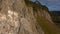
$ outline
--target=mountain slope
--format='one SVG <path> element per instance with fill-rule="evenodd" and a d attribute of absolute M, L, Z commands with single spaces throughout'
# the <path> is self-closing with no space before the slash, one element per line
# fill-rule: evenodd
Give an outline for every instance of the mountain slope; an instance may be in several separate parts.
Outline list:
<path fill-rule="evenodd" d="M 42 5 L 38 2 L 38 3 L 26 0 L 1 0 L 0 5 L 1 10 L 0 11 L 0 34 L 59 34 L 58 28 L 55 26 L 51 19 L 50 15 L 48 11 L 48 8 L 47 7 Z"/>

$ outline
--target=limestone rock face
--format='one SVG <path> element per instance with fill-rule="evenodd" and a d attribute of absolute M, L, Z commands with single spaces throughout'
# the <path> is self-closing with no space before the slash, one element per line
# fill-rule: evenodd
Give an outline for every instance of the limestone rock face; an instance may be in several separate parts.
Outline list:
<path fill-rule="evenodd" d="M 36 24 L 38 24 L 33 14 L 33 8 L 31 7 L 27 7 L 25 4 L 24 0 L 0 0 L 0 34 L 44 34 L 43 30 L 41 29 L 39 25 Z"/>

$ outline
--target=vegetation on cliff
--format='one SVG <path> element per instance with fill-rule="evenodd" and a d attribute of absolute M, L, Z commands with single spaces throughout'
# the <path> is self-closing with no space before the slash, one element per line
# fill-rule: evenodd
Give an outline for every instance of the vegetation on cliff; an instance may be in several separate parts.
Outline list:
<path fill-rule="evenodd" d="M 49 22 L 51 21 L 49 21 L 42 17 L 42 18 L 39 16 L 36 17 L 38 23 L 42 28 L 45 33 L 46 34 L 58 34 L 59 31 L 57 30 L 58 28 L 53 24 Z"/>
<path fill-rule="evenodd" d="M 42 28 L 45 33 L 46 34 L 60 34 L 58 32 L 60 31 L 56 30 L 59 28 L 55 27 L 55 25 L 51 23 L 49 22 L 51 21 L 46 20 L 43 16 L 42 18 L 39 16 L 37 16 L 35 17 L 37 21 Z M 27 0 L 25 0 L 25 2 L 28 7 L 32 7 L 35 13 L 35 10 L 37 14 L 38 10 L 42 9 L 43 10 L 44 10 L 49 13 L 49 12 L 48 8 L 44 5 L 42 5 L 39 1 L 38 3 Z"/>
<path fill-rule="evenodd" d="M 47 10 L 50 10 L 46 7 L 48 6 L 43 5 L 38 1 L 33 2 L 28 0 L 25 0 L 25 4 L 29 7 L 33 7 L 33 10 L 37 11 L 38 10 L 42 9 L 48 11 L 46 12 L 50 12 Z"/>

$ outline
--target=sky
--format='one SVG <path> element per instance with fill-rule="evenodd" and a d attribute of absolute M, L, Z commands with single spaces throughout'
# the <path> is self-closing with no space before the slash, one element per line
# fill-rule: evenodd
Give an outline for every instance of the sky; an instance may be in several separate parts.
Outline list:
<path fill-rule="evenodd" d="M 39 0 L 39 1 L 42 5 L 46 5 L 50 11 L 60 11 L 60 0 Z M 32 0 L 34 1 L 36 0 Z"/>

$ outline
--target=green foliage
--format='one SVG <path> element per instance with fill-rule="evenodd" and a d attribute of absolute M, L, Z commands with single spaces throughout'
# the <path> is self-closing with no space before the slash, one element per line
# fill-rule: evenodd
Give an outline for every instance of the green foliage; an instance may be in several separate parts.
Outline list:
<path fill-rule="evenodd" d="M 36 11 L 41 9 L 49 11 L 48 10 L 48 8 L 46 6 L 41 4 L 41 3 L 37 1 L 33 2 L 28 0 L 25 0 L 26 5 L 30 7 L 33 7 L 33 10 Z"/>
<path fill-rule="evenodd" d="M 25 2 L 28 7 L 32 7 L 35 13 L 36 12 L 37 12 L 40 7 L 40 4 L 36 4 L 36 2 L 28 1 L 30 0 L 25 0 Z"/>
<path fill-rule="evenodd" d="M 34 3 L 32 1 L 26 0 L 25 0 L 25 4 L 30 7 L 32 7 Z"/>
<path fill-rule="evenodd" d="M 46 5 L 42 5 L 42 9 L 48 12 L 49 12 L 49 10 Z"/>

